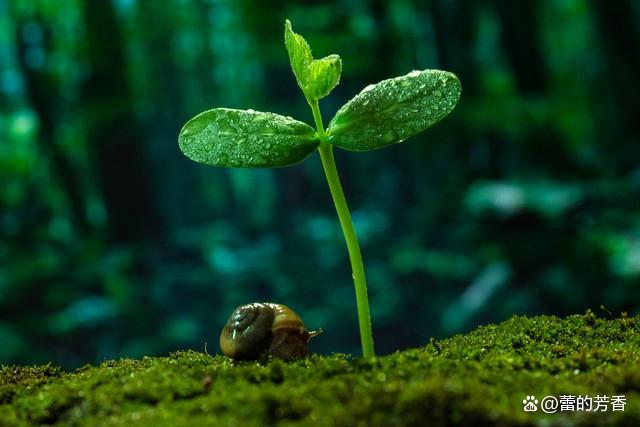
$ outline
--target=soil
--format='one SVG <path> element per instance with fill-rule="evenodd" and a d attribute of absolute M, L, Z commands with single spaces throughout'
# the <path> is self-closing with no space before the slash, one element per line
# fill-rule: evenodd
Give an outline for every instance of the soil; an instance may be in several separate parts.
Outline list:
<path fill-rule="evenodd" d="M 189 351 L 176 352 L 166 357 L 116 360 L 67 372 L 51 365 L 33 367 L 17 366 L 0 366 L 0 426 L 64 425 L 81 426 L 379 426 L 640 426 L 640 316 L 602 319 L 589 312 L 562 319 L 550 316 L 514 317 L 500 324 L 480 327 L 470 333 L 428 343 L 424 347 L 402 351 L 368 360 L 337 354 L 327 356 L 315 355 L 291 363 L 276 359 L 253 362 L 235 362 L 225 357 Z M 540 407 L 544 396 L 564 397 L 566 408 L 546 415 Z M 538 400 L 537 411 L 525 413 L 523 401 L 530 394 Z M 588 402 L 592 401 L 591 412 L 577 406 Z M 601 408 L 594 412 L 596 396 L 600 396 Z M 619 402 L 614 412 L 614 398 Z"/>

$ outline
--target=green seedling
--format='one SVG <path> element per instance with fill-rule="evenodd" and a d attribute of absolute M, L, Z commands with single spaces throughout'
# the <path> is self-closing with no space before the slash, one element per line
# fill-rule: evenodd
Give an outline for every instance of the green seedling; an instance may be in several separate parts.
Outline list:
<path fill-rule="evenodd" d="M 295 119 L 268 112 L 219 108 L 202 112 L 187 122 L 180 132 L 178 140 L 181 151 L 191 160 L 208 165 L 222 167 L 282 167 L 296 164 L 318 151 L 345 239 L 353 273 L 362 349 L 364 357 L 374 357 L 374 349 L 364 267 L 361 253 L 333 156 L 333 146 L 352 151 L 365 151 L 377 149 L 401 142 L 433 125 L 451 112 L 459 100 L 461 88 L 458 78 L 450 72 L 438 70 L 413 71 L 404 76 L 385 80 L 367 87 L 341 107 L 325 129 L 319 107 L 319 100 L 327 96 L 339 82 L 342 66 L 341 58 L 335 54 L 314 60 L 309 45 L 302 36 L 293 32 L 291 24 L 287 19 L 285 23 L 285 43 L 293 73 L 311 109 L 316 129 Z"/>

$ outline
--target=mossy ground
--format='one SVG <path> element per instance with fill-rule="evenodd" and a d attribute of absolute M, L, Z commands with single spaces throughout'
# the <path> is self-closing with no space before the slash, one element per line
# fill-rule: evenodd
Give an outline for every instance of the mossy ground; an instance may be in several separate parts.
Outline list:
<path fill-rule="evenodd" d="M 89 365 L 69 374 L 49 365 L 38 367 L 4 366 L 0 368 L 0 426 L 55 425 L 90 426 L 261 426 L 265 425 L 372 426 L 424 425 L 435 426 L 589 426 L 593 425 L 640 426 L 640 316 L 606 320 L 588 313 L 562 319 L 544 316 L 531 318 L 515 317 L 498 325 L 483 326 L 472 332 L 372 360 L 352 359 L 344 355 L 318 356 L 290 363 L 277 360 L 237 364 L 226 358 L 189 351 L 174 353 L 168 357 L 110 361 L 95 367 Z M 565 412 L 548 415 L 524 412 L 522 401 L 526 395 L 545 396 L 576 395 L 626 395 L 625 412 L 587 413 Z"/>

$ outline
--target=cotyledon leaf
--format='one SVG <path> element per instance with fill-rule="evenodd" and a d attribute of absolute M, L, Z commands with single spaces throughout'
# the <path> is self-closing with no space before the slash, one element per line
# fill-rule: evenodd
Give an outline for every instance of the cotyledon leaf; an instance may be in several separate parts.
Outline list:
<path fill-rule="evenodd" d="M 329 142 L 341 148 L 357 151 L 364 151 L 382 148 L 388 145 L 400 142 L 411 136 L 420 132 L 436 123 L 450 113 L 458 102 L 461 92 L 461 86 L 458 79 L 453 73 L 439 70 L 415 70 L 404 76 L 390 79 L 366 87 L 357 95 L 340 108 L 328 126 Z"/>
<path fill-rule="evenodd" d="M 190 159 L 203 164 L 222 167 L 279 167 L 292 165 L 303 160 L 313 152 L 319 144 L 315 130 L 306 124 L 291 118 L 272 113 L 222 108 L 217 108 L 200 113 L 185 124 L 180 132 L 178 140 L 181 151 Z"/>

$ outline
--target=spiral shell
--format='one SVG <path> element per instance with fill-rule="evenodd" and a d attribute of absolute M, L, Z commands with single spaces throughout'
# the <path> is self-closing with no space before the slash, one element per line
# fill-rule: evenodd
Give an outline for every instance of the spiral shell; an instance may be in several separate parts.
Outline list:
<path fill-rule="evenodd" d="M 226 356 L 240 360 L 255 360 L 265 355 L 287 359 L 305 357 L 308 353 L 307 345 L 310 338 L 318 335 L 322 331 L 308 331 L 300 317 L 292 310 L 284 305 L 271 303 L 252 303 L 237 307 L 231 314 L 220 335 L 220 348 Z"/>

